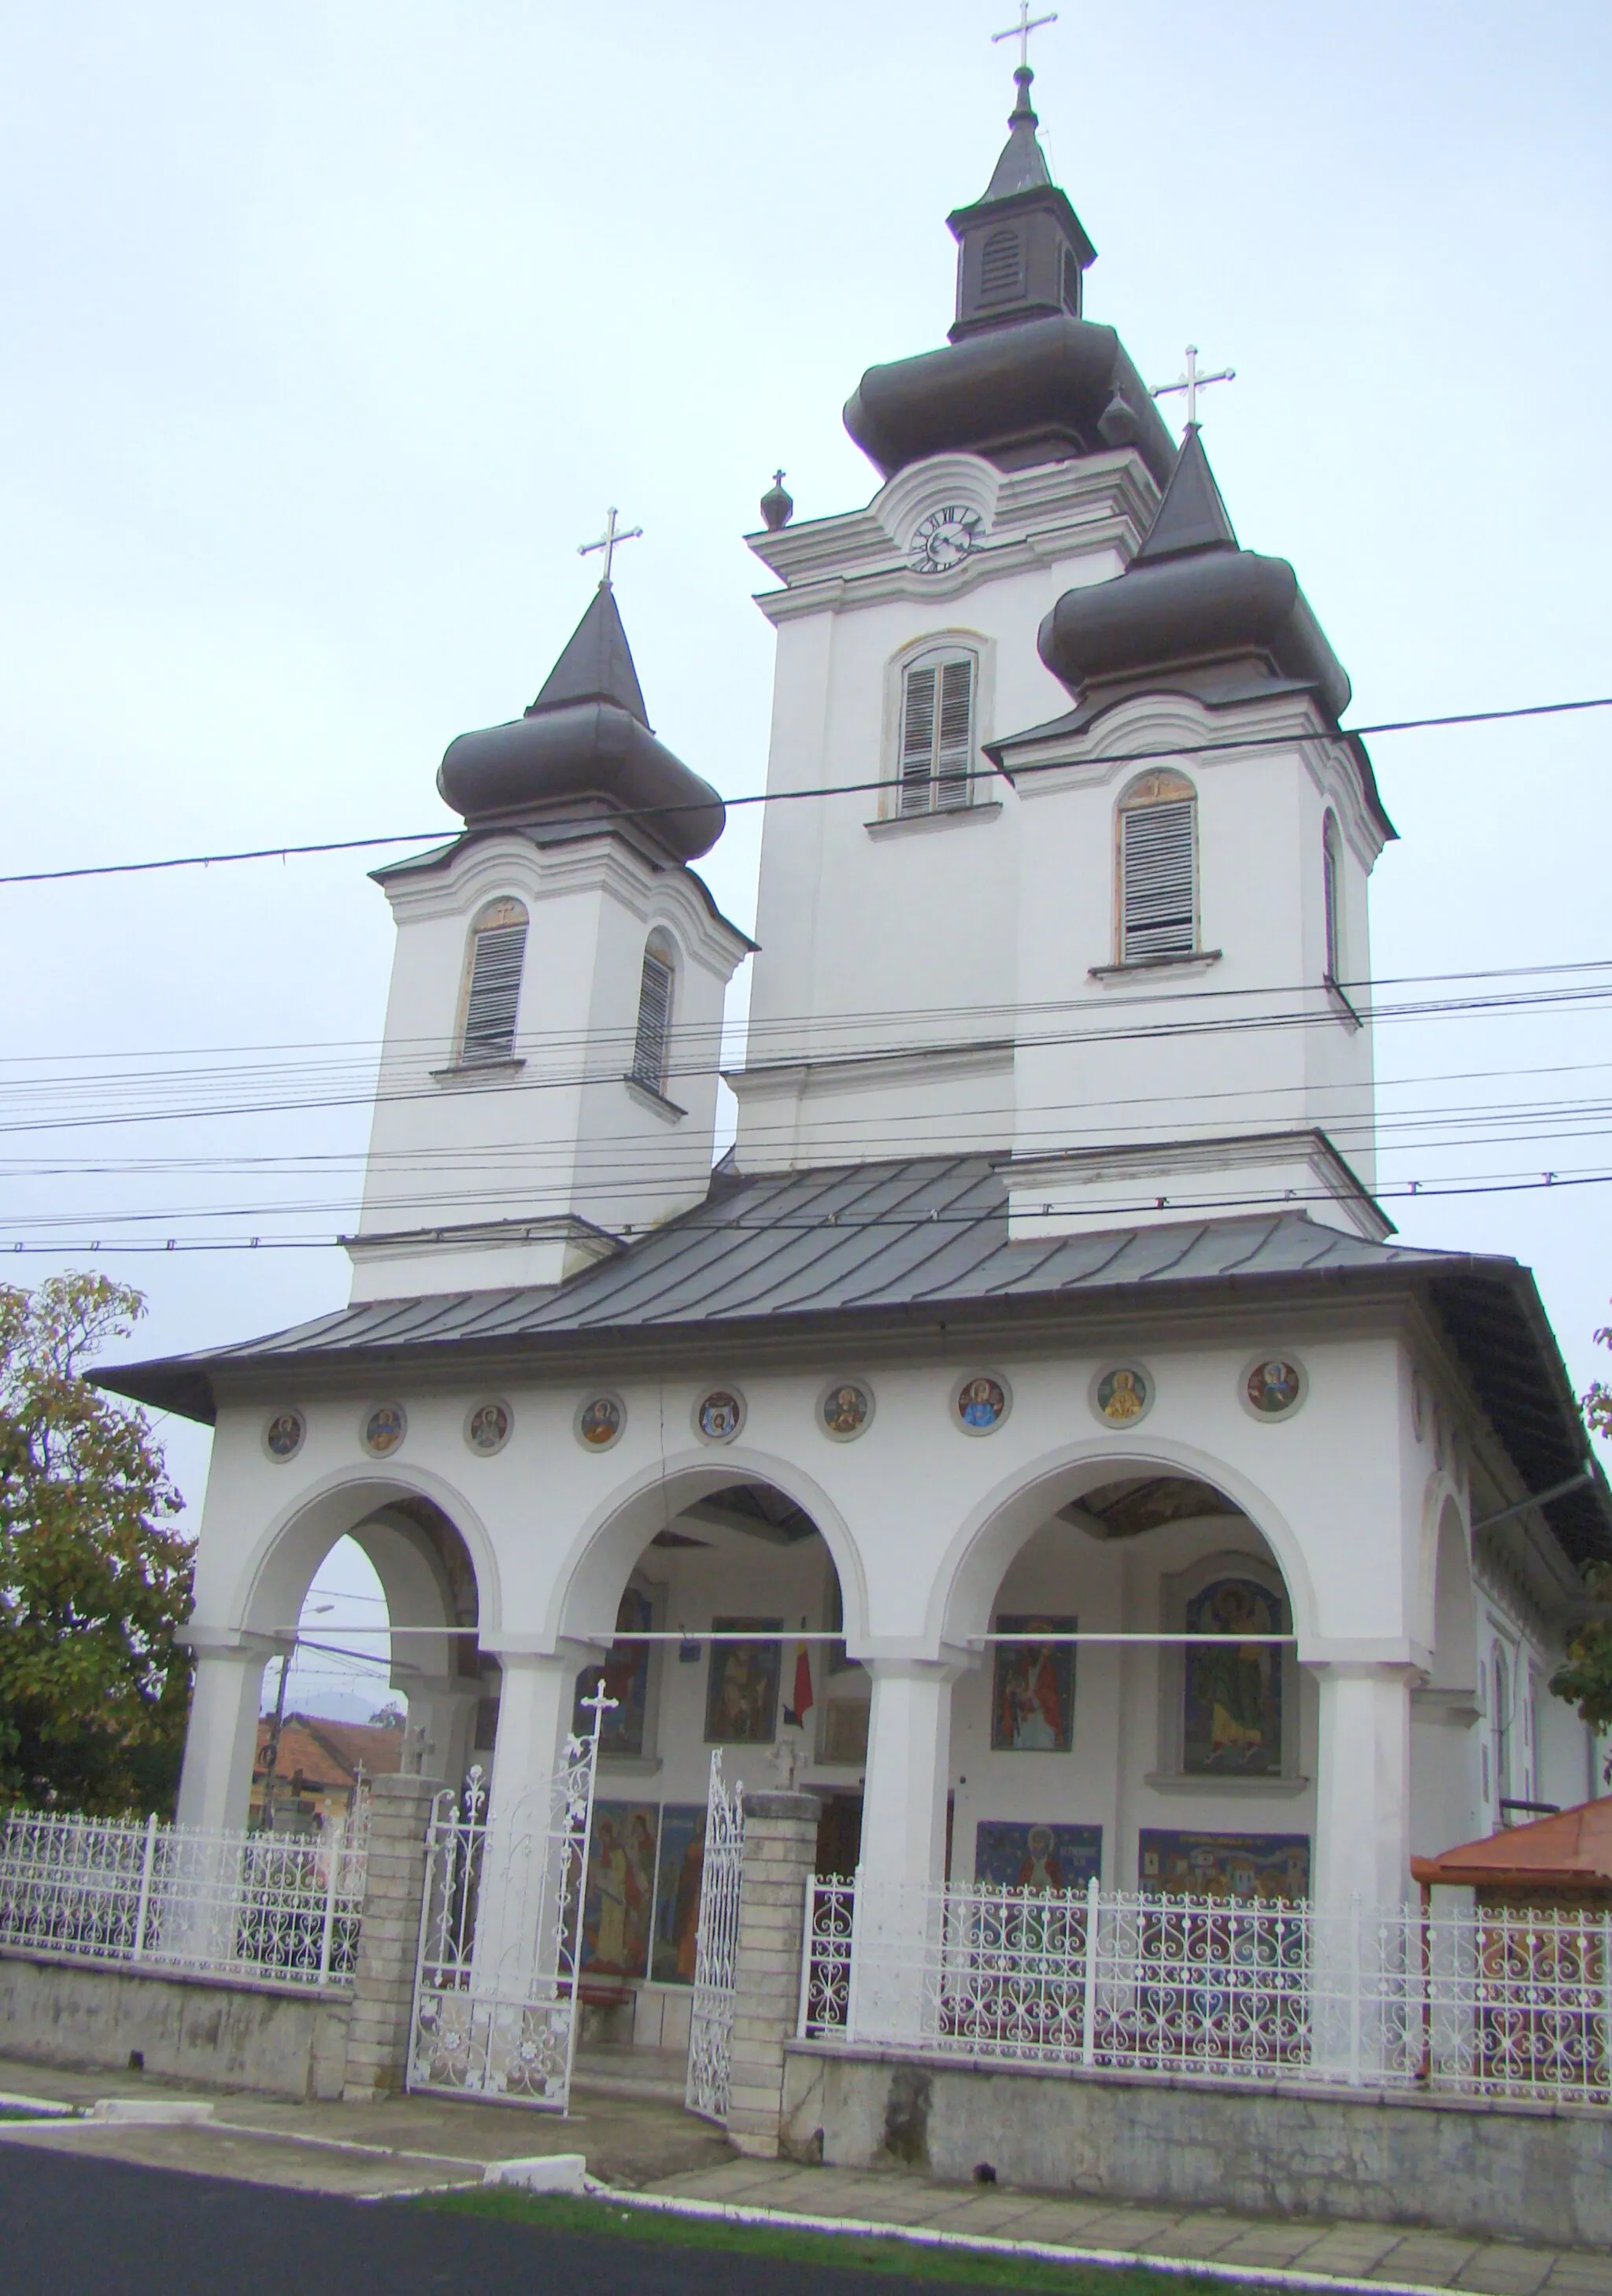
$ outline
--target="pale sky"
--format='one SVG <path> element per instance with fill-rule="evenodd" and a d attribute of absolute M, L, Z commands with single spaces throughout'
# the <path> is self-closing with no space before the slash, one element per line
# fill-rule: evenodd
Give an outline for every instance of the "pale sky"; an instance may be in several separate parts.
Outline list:
<path fill-rule="evenodd" d="M 529 701 L 587 601 L 594 577 L 576 554 L 613 501 L 647 534 L 620 558 L 617 589 L 656 729 L 726 793 L 763 783 L 772 638 L 749 594 L 767 584 L 740 540 L 778 463 L 804 517 L 864 503 L 878 480 L 841 429 L 839 410 L 867 365 L 939 345 L 952 314 L 953 245 L 944 216 L 984 190 L 1012 98 L 1004 0 L 584 9 L 538 0 L 207 7 L 170 0 L 1 9 L 0 735 L 4 871 L 451 826 L 432 782 L 446 742 Z M 1189 338 L 1239 376 L 1205 399 L 1206 441 L 1242 542 L 1290 560 L 1354 684 L 1351 723 L 1612 693 L 1606 586 L 1610 11 L 1575 0 L 1513 6 L 1362 1 L 1065 4 L 1033 53 L 1043 145 L 1097 248 L 1086 316 L 1115 324 L 1150 381 L 1174 377 Z M 387 905 L 355 855 L 0 891 L 6 998 L 0 1073 L 0 1240 L 74 1247 L 11 1258 L 17 1282 L 90 1256 L 150 1293 L 143 1353 L 246 1337 L 340 1303 L 348 1271 L 340 1250 L 134 1254 L 110 1238 L 339 1233 L 349 1221 L 391 947 Z M 1374 972 L 1381 978 L 1612 958 L 1605 882 L 1608 714 L 1373 742 L 1383 798 L 1402 834 L 1374 878 Z M 1384 1161 L 1387 1179 L 1606 1169 L 1612 1032 L 1599 994 L 1576 1006 L 1424 1021 L 1378 1031 L 1386 1102 L 1431 1114 Z M 1511 1253 L 1532 1264 L 1580 1384 L 1612 1289 L 1612 1189 L 1584 1186 L 1394 1205 L 1409 1241 Z M 758 815 L 740 813 L 704 872 L 731 916 L 752 922 Z M 340 1104 L 200 1121 L 129 1122 L 138 1105 L 258 1103 L 266 1095 Z M 1581 1103 L 1521 1124 L 1444 1120 L 1483 1102 Z M 206 1439 L 169 1423 L 174 1470 L 199 1501 Z M 290 1173 L 241 1158 L 334 1157 Z"/>

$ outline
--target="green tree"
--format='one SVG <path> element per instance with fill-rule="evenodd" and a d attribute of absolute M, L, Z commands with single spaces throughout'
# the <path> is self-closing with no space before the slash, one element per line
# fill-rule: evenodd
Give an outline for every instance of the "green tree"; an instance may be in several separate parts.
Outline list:
<path fill-rule="evenodd" d="M 1600 1732 L 1612 1726 L 1612 1620 L 1599 1618 L 1585 1621 L 1567 1641 L 1566 1660 L 1551 1677 L 1551 1690 L 1558 1696 L 1575 1705 L 1581 1718 Z M 1603 1436 L 1612 1436 L 1612 1385 L 1600 1380 L 1592 1383 L 1583 1398 L 1586 1419 L 1591 1430 Z M 1612 1602 L 1612 1562 L 1600 1562 L 1588 1565 L 1583 1575 L 1591 1597 Z M 1603 1328 L 1595 1333 L 1597 1343 L 1612 1348 L 1612 1328 Z M 1612 1757 L 1609 1753 L 1604 1775 L 1612 1783 Z"/>
<path fill-rule="evenodd" d="M 110 1814 L 172 1808 L 189 1701 L 191 1666 L 176 1632 L 190 1611 L 191 1543 L 173 1526 L 181 1506 L 143 1413 L 89 1386 L 81 1368 L 110 1340 L 125 1338 L 145 1309 L 141 1294 L 98 1275 L 70 1272 L 29 1290 L 0 1285 L 0 1800 Z"/>

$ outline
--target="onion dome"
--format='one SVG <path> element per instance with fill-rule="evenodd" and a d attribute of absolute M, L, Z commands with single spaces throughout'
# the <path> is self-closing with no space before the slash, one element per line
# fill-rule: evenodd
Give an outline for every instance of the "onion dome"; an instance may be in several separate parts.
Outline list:
<path fill-rule="evenodd" d="M 1241 698 L 1278 683 L 1309 688 L 1335 725 L 1350 701 L 1351 685 L 1287 562 L 1240 550 L 1195 425 L 1188 431 L 1149 535 L 1126 571 L 1114 580 L 1065 593 L 1041 625 L 1037 645 L 1043 661 L 1070 690 L 1084 718 L 1131 691 L 1169 689 L 1198 693 L 1204 700 Z"/>
<path fill-rule="evenodd" d="M 717 792 L 659 742 L 649 726 L 643 697 L 612 589 L 603 582 L 533 704 L 515 721 L 461 735 L 448 745 L 437 777 L 439 792 L 471 829 L 506 824 L 551 832 L 542 841 L 589 834 L 613 824 L 659 857 L 690 863 L 712 848 L 724 825 L 724 808 Z"/>
<path fill-rule="evenodd" d="M 1162 486 L 1174 459 L 1171 436 L 1114 330 L 1082 319 L 1083 279 L 1096 253 L 1068 197 L 1051 181 L 1028 98 L 1033 72 L 1021 65 L 1008 140 L 983 198 L 947 218 L 959 247 L 956 310 L 946 348 L 868 370 L 845 410 L 846 429 L 887 479 L 910 463 L 945 451 L 975 451 L 1007 469 L 1136 446 Z"/>

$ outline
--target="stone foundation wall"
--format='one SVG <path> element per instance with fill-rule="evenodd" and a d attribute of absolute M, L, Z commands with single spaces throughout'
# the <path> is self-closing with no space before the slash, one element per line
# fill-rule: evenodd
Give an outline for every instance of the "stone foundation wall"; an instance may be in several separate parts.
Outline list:
<path fill-rule="evenodd" d="M 1000 2182 L 1054 2192 L 1180 2207 L 1209 2205 L 1263 2214 L 1434 2226 L 1465 2234 L 1604 2248 L 1612 2245 L 1612 2114 L 1589 2107 L 1555 2107 L 1074 2071 L 1065 2069 L 971 2065 L 897 2050 L 844 2049 L 790 2042 L 785 2062 L 783 2149 L 796 2157 L 858 2169 L 905 2165 L 963 2182 L 987 2163 Z"/>
<path fill-rule="evenodd" d="M 342 2092 L 351 2002 L 350 1988 L 321 1992 L 215 1978 L 104 1968 L 0 1948 L 0 2054 L 44 2065 L 124 2070 L 136 2053 L 148 2072 L 301 2100 L 339 2098 Z"/>

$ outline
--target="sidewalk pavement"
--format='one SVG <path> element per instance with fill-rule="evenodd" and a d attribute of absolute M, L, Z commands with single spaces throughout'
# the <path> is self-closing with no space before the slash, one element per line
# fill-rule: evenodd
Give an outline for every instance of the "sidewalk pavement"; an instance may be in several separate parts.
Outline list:
<path fill-rule="evenodd" d="M 367 2200 L 479 2183 L 488 2162 L 581 2150 L 590 2175 L 626 2191 L 882 2226 L 925 2227 L 959 2236 L 1025 2242 L 1504 2296 L 1612 2296 L 1612 2256 L 1365 2223 L 1251 2218 L 1217 2210 L 1179 2210 L 1053 2196 L 1005 2186 L 943 2185 L 906 2171 L 868 2173 L 736 2158 L 719 2132 L 686 2114 L 661 2084 L 602 2075 L 577 2080 L 569 2117 L 438 2097 L 413 2096 L 361 2105 L 285 2103 L 133 2074 L 70 2072 L 0 2059 L 0 2090 L 86 2106 L 102 2097 L 211 2096 L 212 2120 L 183 2125 L 0 2122 L 0 2141 Z"/>

